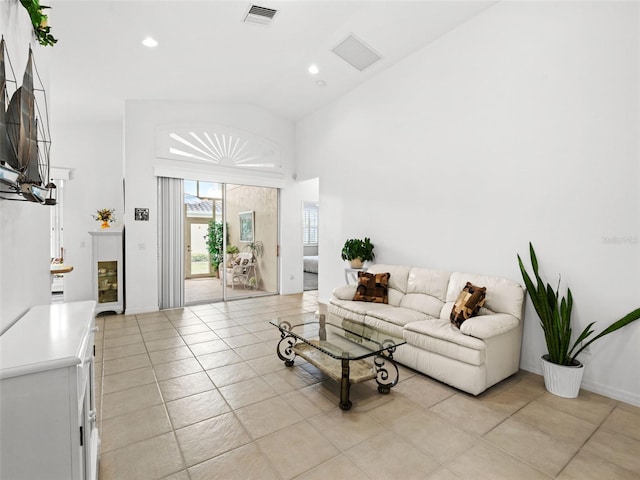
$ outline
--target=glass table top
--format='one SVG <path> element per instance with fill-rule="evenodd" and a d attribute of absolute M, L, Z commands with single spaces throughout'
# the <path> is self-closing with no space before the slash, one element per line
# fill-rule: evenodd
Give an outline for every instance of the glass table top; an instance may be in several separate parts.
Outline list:
<path fill-rule="evenodd" d="M 333 323 L 326 319 L 326 314 L 308 313 L 282 317 L 269 322 L 277 327 L 286 335 L 288 334 L 312 346 L 334 358 L 356 360 L 376 355 L 387 350 L 394 351 L 396 346 L 406 343 L 404 339 L 363 324 L 345 319 L 339 319 L 339 323 Z"/>

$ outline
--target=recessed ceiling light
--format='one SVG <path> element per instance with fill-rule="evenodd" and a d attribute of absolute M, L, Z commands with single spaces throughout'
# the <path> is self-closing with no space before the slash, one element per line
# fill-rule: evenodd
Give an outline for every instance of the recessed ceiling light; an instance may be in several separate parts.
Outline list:
<path fill-rule="evenodd" d="M 319 73 L 319 69 L 317 65 L 315 64 L 313 64 L 309 66 L 308 71 L 310 74 L 315 75 Z"/>
<path fill-rule="evenodd" d="M 151 37 L 146 37 L 142 42 L 143 45 L 150 48 L 156 47 L 158 44 L 158 42 L 156 40 Z"/>

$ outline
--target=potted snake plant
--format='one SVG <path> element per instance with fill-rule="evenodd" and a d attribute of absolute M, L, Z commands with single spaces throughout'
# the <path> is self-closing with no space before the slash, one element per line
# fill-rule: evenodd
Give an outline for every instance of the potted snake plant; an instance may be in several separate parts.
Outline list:
<path fill-rule="evenodd" d="M 532 243 L 529 244 L 531 266 L 533 270 L 533 280 L 527 272 L 519 255 L 517 256 L 521 273 L 529 296 L 540 319 L 540 323 L 544 333 L 548 353 L 542 356 L 542 367 L 546 390 L 561 397 L 574 398 L 578 396 L 584 370 L 584 365 L 576 359 L 580 353 L 596 340 L 625 326 L 640 318 L 640 308 L 635 309 L 610 325 L 597 335 L 589 339 L 594 332 L 592 328 L 595 322 L 588 324 L 572 343 L 571 313 L 573 302 L 572 292 L 568 287 L 566 297 L 559 294 L 559 282 L 554 291 L 552 286 L 542 280 L 539 274 L 537 258 Z"/>

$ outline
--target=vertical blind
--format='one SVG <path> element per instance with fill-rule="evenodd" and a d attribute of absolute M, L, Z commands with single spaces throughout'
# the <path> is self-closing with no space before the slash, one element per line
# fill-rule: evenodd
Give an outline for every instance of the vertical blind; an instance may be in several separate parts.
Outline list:
<path fill-rule="evenodd" d="M 184 192 L 183 179 L 158 177 L 159 232 L 158 250 L 159 258 L 159 309 L 184 307 Z"/>
<path fill-rule="evenodd" d="M 318 245 L 318 217 L 319 209 L 317 203 L 309 202 L 304 202 L 303 233 L 303 245 Z"/>

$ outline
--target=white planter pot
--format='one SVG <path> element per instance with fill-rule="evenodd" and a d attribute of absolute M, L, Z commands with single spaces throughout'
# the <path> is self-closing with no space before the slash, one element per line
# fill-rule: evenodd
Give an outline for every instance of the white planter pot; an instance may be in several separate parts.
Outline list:
<path fill-rule="evenodd" d="M 543 375 L 546 389 L 551 393 L 558 396 L 566 398 L 576 398 L 579 392 L 584 372 L 584 365 L 578 362 L 578 366 L 565 366 L 552 363 L 547 360 L 548 355 L 543 355 L 541 360 Z"/>

